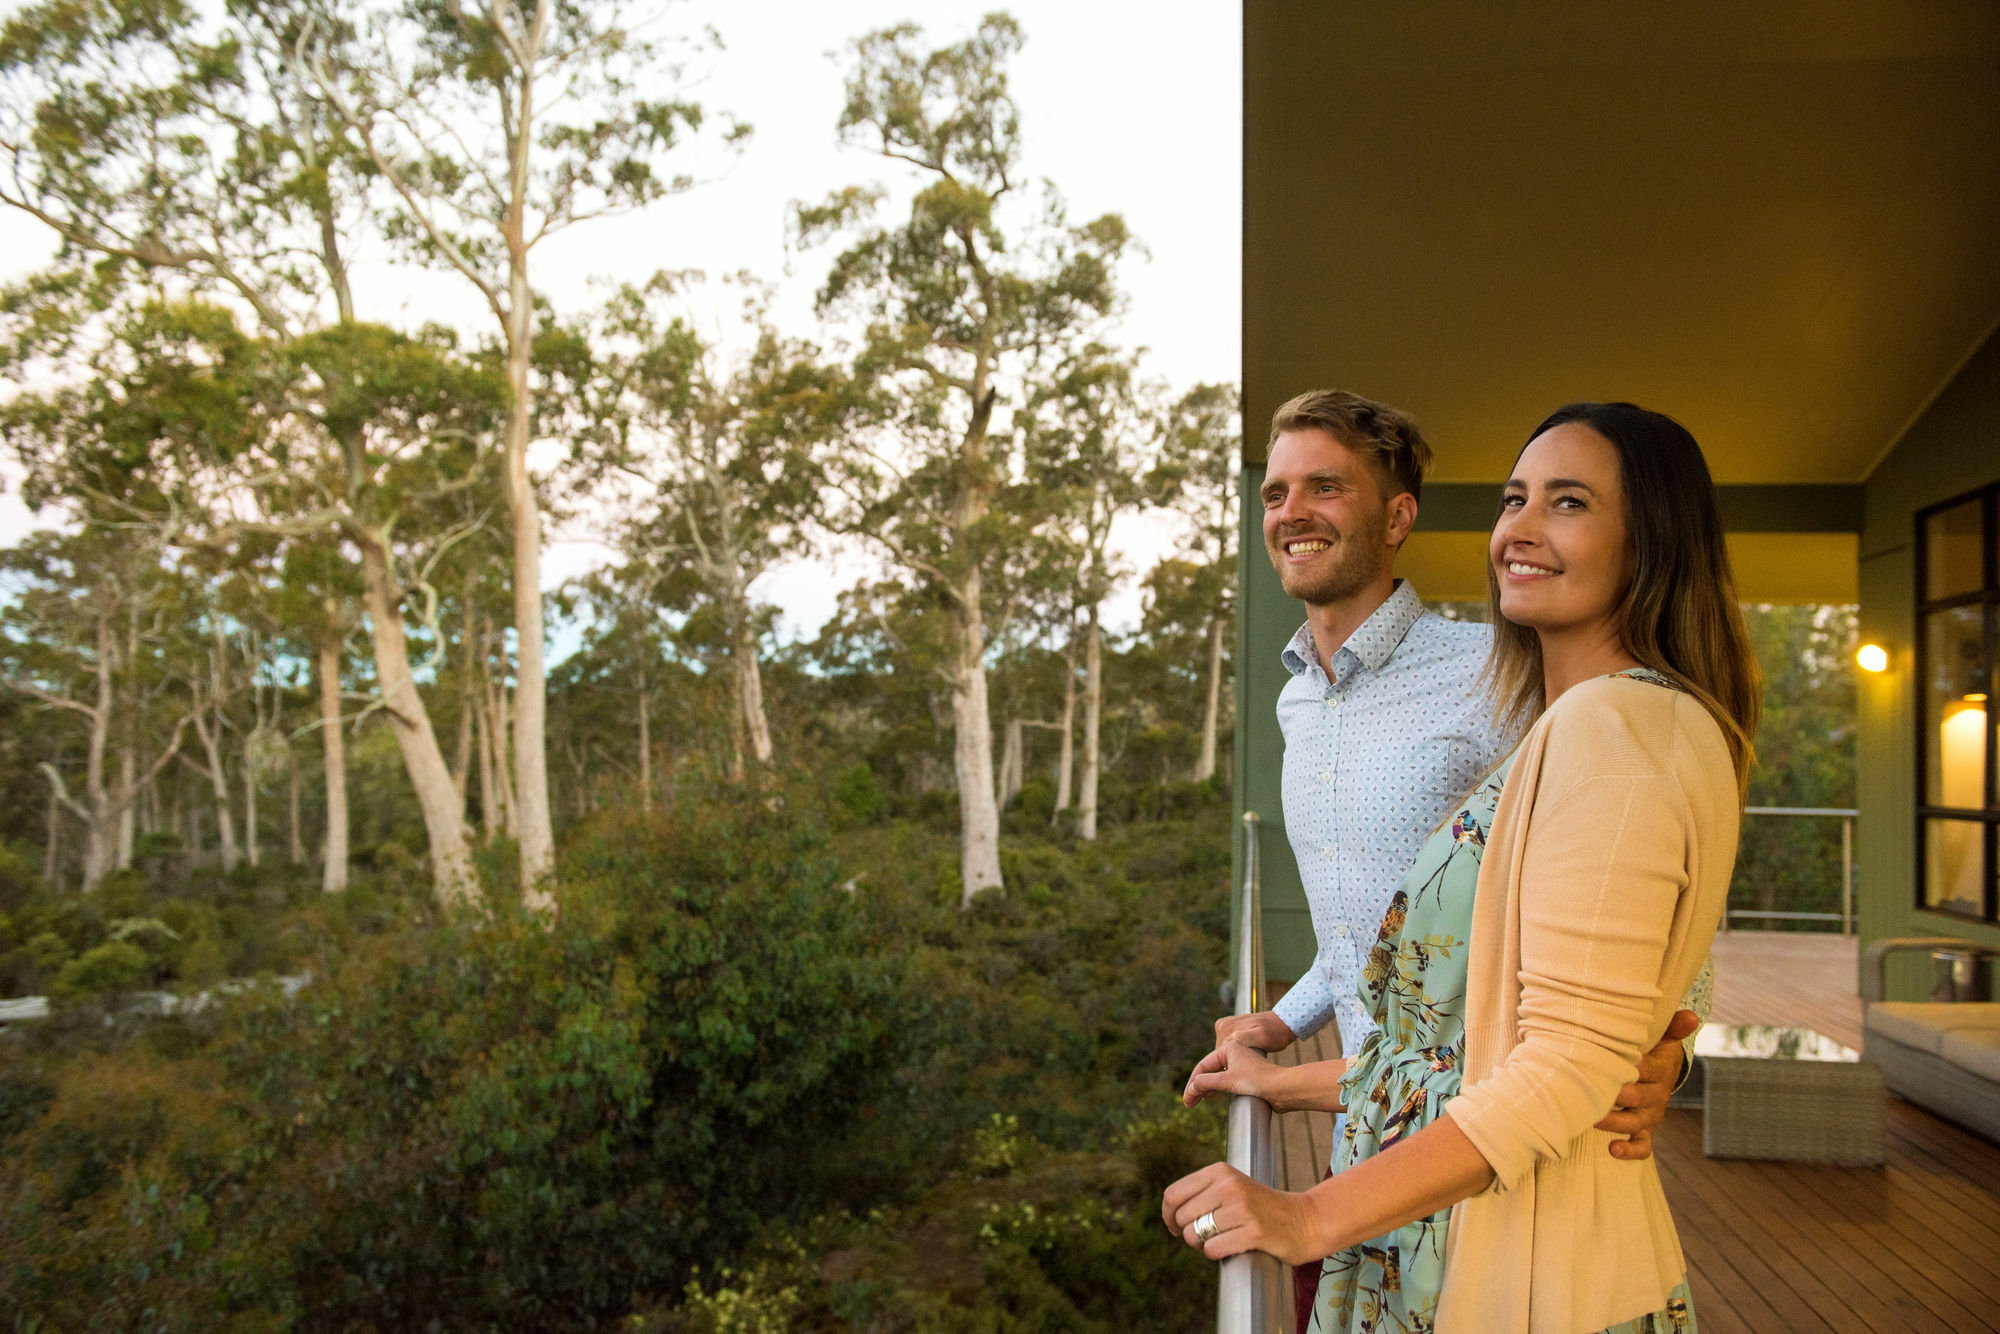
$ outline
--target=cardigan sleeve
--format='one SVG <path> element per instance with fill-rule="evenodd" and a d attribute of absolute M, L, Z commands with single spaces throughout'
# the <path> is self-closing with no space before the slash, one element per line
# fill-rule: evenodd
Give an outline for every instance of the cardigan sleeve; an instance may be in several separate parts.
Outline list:
<path fill-rule="evenodd" d="M 1610 1108 L 1619 1087 L 1635 1078 L 1638 1058 L 1658 1034 L 1651 1032 L 1661 970 L 1681 893 L 1687 885 L 1687 806 L 1671 774 L 1591 771 L 1567 786 L 1553 803 L 1538 802 L 1530 820 L 1519 873 L 1520 999 L 1516 1020 L 1519 1040 L 1493 1075 L 1465 1089 L 1446 1108 L 1494 1170 L 1498 1192 L 1513 1188 L 1540 1162 L 1561 1155 Z"/>

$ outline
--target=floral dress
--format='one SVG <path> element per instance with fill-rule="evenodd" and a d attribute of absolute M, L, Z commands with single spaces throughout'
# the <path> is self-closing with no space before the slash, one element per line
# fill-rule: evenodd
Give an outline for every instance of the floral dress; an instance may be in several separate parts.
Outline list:
<path fill-rule="evenodd" d="M 1453 819 L 1429 838 L 1393 898 L 1361 975 L 1360 999 L 1377 1023 L 1342 1083 L 1348 1115 L 1331 1164 L 1336 1173 L 1430 1125 L 1461 1086 L 1467 952 L 1480 859 L 1513 758 L 1509 758 L 1477 787 Z M 1431 1334 L 1444 1284 L 1448 1210 L 1330 1256 L 1323 1262 L 1311 1327 L 1315 1334 Z M 1604 1334 L 1693 1334 L 1697 1327 L 1684 1280 L 1661 1311 L 1617 1325 Z M 1642 668 L 1619 673 L 1673 689 L 1667 678 Z"/>

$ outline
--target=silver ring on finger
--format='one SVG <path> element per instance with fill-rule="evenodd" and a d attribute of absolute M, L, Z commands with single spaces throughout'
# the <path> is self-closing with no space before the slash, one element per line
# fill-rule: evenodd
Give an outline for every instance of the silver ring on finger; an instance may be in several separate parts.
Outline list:
<path fill-rule="evenodd" d="M 1193 1227 L 1194 1234 L 1201 1242 L 1205 1243 L 1214 1238 L 1220 1230 L 1216 1222 L 1215 1212 L 1211 1211 L 1201 1216 L 1194 1222 Z"/>

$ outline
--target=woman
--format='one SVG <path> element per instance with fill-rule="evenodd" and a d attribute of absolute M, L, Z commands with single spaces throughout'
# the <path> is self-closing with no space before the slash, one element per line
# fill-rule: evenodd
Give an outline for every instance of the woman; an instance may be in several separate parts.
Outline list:
<path fill-rule="evenodd" d="M 1680 1250 L 1654 1165 L 1607 1154 L 1608 1133 L 1591 1129 L 1664 1029 L 1707 953 L 1726 900 L 1758 706 L 1758 675 L 1735 598 L 1712 482 L 1695 440 L 1673 420 L 1626 404 L 1577 403 L 1555 412 L 1529 438 L 1506 485 L 1489 549 L 1489 589 L 1496 634 L 1489 678 L 1501 716 L 1534 724 L 1517 749 L 1430 839 L 1393 900 L 1360 988 L 1378 1024 L 1325 1104 L 1348 1113 L 1332 1176 L 1308 1193 L 1278 1193 L 1219 1163 L 1173 1184 L 1162 1203 L 1165 1222 L 1213 1259 L 1256 1248 L 1295 1264 L 1326 1256 L 1312 1324 L 1323 1334 L 1405 1330 L 1652 1334 L 1695 1329 Z M 1200 1066 L 1188 1092 L 1255 1091 L 1267 1072 L 1241 1053 L 1218 1053 Z"/>

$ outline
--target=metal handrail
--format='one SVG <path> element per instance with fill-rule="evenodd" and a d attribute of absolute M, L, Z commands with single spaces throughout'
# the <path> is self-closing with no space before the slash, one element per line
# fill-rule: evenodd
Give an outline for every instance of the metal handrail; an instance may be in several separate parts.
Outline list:
<path fill-rule="evenodd" d="M 1217 1334 L 1268 1334 L 1278 1328 L 1281 1269 L 1276 1258 L 1253 1250 L 1221 1261 L 1217 1313 Z M 1235 1014 L 1253 1014 L 1265 1008 L 1266 975 L 1261 928 L 1261 881 L 1259 861 L 1259 816 L 1246 811 L 1242 818 L 1245 842 L 1244 867 L 1234 970 Z M 1262 1185 L 1275 1186 L 1275 1158 L 1269 1104 L 1252 1095 L 1232 1095 L 1228 1116 L 1227 1162 Z"/>
<path fill-rule="evenodd" d="M 1853 934 L 1853 835 L 1858 808 L 1745 807 L 1743 814 L 1765 816 L 1839 818 L 1841 822 L 1842 852 L 1842 909 L 1840 913 L 1734 909 L 1726 909 L 1722 925 L 1725 932 L 1731 919 L 1822 921 L 1839 921 L 1843 936 Z"/>

